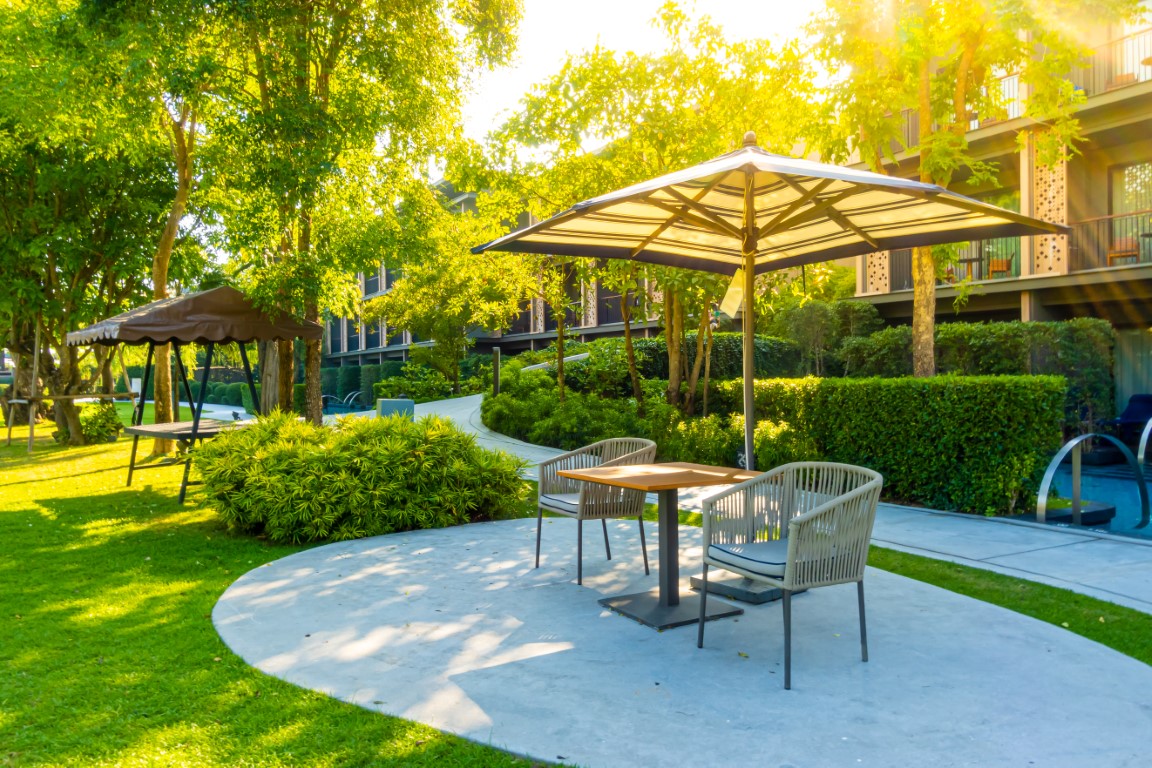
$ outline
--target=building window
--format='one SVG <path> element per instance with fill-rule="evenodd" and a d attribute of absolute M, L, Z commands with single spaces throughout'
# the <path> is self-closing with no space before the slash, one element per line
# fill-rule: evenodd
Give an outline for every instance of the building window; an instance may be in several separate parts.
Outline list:
<path fill-rule="evenodd" d="M 364 295 L 367 296 L 380 292 L 380 279 L 379 268 L 365 274 L 364 283 Z"/>
<path fill-rule="evenodd" d="M 366 328 L 366 336 L 365 349 L 375 349 L 381 347 L 382 336 L 381 331 L 381 323 L 377 321 L 368 324 Z"/>
<path fill-rule="evenodd" d="M 1111 169 L 1110 195 L 1111 213 L 1116 216 L 1152 210 L 1152 162 L 1144 162 Z"/>
<path fill-rule="evenodd" d="M 352 352 L 360 350 L 360 337 L 359 320 L 355 318 L 350 318 L 345 320 L 346 327 L 347 351 Z"/>
<path fill-rule="evenodd" d="M 339 353 L 343 351 L 342 330 L 340 319 L 331 319 L 328 324 L 328 333 L 330 344 L 330 351 L 333 353 Z"/>

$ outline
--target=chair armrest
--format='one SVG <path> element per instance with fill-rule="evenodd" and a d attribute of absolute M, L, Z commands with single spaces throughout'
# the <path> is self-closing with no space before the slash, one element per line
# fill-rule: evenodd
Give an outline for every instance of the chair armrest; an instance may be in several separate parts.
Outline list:
<path fill-rule="evenodd" d="M 791 519 L 788 524 L 788 557 L 784 580 L 786 589 L 795 590 L 858 580 L 863 577 L 882 480 L 875 479 Z"/>
<path fill-rule="evenodd" d="M 703 539 L 705 548 L 711 544 L 730 544 L 779 539 L 786 535 L 786 526 L 788 515 L 786 490 L 791 484 L 791 466 L 784 465 L 734 485 L 702 501 Z"/>
<path fill-rule="evenodd" d="M 538 463 L 538 495 L 558 493 L 574 493 L 582 490 L 580 481 L 562 477 L 557 474 L 560 470 L 584 469 L 600 466 L 599 442 L 557 456 Z"/>

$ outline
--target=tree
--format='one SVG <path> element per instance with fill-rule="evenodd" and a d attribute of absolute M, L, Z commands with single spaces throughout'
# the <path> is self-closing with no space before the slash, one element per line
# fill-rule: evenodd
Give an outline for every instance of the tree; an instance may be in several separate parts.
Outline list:
<path fill-rule="evenodd" d="M 391 327 L 408 330 L 435 343 L 426 360 L 452 383 L 454 393 L 460 394 L 460 364 L 475 340 L 469 333 L 476 328 L 493 331 L 507 327 L 517 315 L 534 271 L 533 264 L 521 255 L 492 252 L 474 256 L 470 252 L 471 246 L 500 234 L 499 222 L 486 221 L 471 213 L 452 213 L 440 207 L 438 200 L 408 200 L 405 209 L 423 208 L 423 215 L 411 217 L 405 231 L 404 247 L 393 252 L 393 256 L 403 256 L 403 275 L 385 296 L 368 301 L 363 310 L 365 320 L 381 320 Z"/>
<path fill-rule="evenodd" d="M 1030 94 L 1024 114 L 1048 128 L 1036 134 L 1038 160 L 1049 165 L 1073 153 L 1080 129 L 1073 112 L 1083 99 L 1066 76 L 1086 52 L 1076 38 L 1078 31 L 1103 19 L 1129 19 L 1138 14 L 1138 0 L 1050 0 L 1041 4 L 1027 0 L 827 0 L 827 10 L 811 27 L 817 38 L 815 50 L 829 72 L 840 73 L 828 90 L 826 120 L 811 123 L 825 158 L 843 162 L 854 152 L 875 171 L 885 172 L 885 162 L 895 162 L 895 148 L 904 146 L 901 109 L 914 109 L 919 132 L 909 149 L 919 152 L 919 180 L 947 187 L 962 176 L 977 183 L 994 177 L 997 168 L 977 160 L 969 150 L 966 133 L 973 116 L 1004 117 L 1007 109 L 998 78 L 1015 72 Z M 913 249 L 913 355 L 915 376 L 934 375 L 935 284 L 941 266 L 931 247 Z"/>
<path fill-rule="evenodd" d="M 41 329 L 40 371 L 22 370 L 22 385 L 33 389 L 42 378 L 53 395 L 75 394 L 92 383 L 81 368 L 87 353 L 65 345 L 65 334 L 142 301 L 153 235 L 169 201 L 171 168 L 165 161 L 164 148 L 150 135 L 123 131 L 132 105 L 125 102 L 121 70 L 69 8 L 47 3 L 7 9 L 0 16 L 0 102 L 0 261 L 5 279 L 0 285 L 0 313 L 10 337 L 7 346 L 23 351 L 22 368 L 31 360 L 36 328 Z M 56 401 L 56 420 L 66 426 L 73 442 L 82 440 L 77 410 L 69 399 Z M 96 375 L 105 367 L 106 355 L 97 351 Z"/>
<path fill-rule="evenodd" d="M 204 119 L 212 104 L 211 98 L 226 95 L 234 85 L 227 50 L 227 37 L 218 8 L 212 5 L 181 0 L 158 2 L 127 0 L 118 3 L 84 2 L 82 16 L 122 69 L 123 98 L 138 107 L 128 116 L 124 129 L 141 133 L 157 133 L 170 150 L 174 172 L 172 201 L 158 236 L 151 267 L 152 300 L 168 298 L 171 261 L 197 178 Z M 173 421 L 169 344 L 155 347 L 155 422 L 160 423 Z M 152 454 L 163 454 L 172 450 L 172 440 L 156 439 Z"/>
<path fill-rule="evenodd" d="M 317 322 L 324 310 L 347 311 L 348 274 L 377 266 L 381 252 L 364 245 L 389 226 L 368 223 L 370 216 L 390 219 L 407 185 L 452 135 L 459 109 L 460 87 L 468 66 L 501 62 L 511 51 L 520 10 L 519 0 L 412 0 L 405 2 L 340 0 L 318 3 L 307 0 L 259 0 L 226 4 L 228 21 L 245 42 L 243 71 L 249 85 L 227 104 L 218 130 L 241 167 L 231 172 L 229 189 L 245 202 L 225 213 L 224 222 L 258 304 L 271 311 L 290 311 Z M 308 416 L 320 422 L 320 341 L 308 341 L 304 355 Z M 340 208 L 333 200 L 343 200 L 361 191 L 372 203 L 356 212 Z M 280 350 L 280 384 L 291 381 L 291 356 Z M 362 237 L 346 238 L 338 225 L 351 219 Z"/>
<path fill-rule="evenodd" d="M 738 147 L 745 132 L 754 129 L 767 149 L 790 154 L 806 110 L 811 77 L 799 49 L 792 45 L 776 51 L 767 41 L 730 43 L 706 17 L 693 22 L 674 2 L 662 7 L 657 21 L 668 39 L 667 51 L 652 55 L 622 54 L 600 48 L 569 58 L 559 72 L 539 84 L 523 99 L 521 111 L 493 136 L 486 147 L 488 175 L 468 176 L 468 187 L 491 190 L 481 198 L 481 206 L 503 207 L 508 221 L 525 208 L 536 218 L 546 218 L 583 199 L 698 163 Z M 680 405 L 682 329 L 707 323 L 708 301 L 723 292 L 704 275 L 643 268 L 635 277 L 660 286 L 672 377 L 667 394 L 669 401 Z M 688 370 L 683 377 L 691 381 L 699 374 Z"/>

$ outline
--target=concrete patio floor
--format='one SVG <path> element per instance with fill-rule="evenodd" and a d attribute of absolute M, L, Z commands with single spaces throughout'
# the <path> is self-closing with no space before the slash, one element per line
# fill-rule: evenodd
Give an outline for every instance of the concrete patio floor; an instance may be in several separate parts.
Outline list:
<path fill-rule="evenodd" d="M 695 648 L 695 626 L 658 633 L 600 607 L 597 598 L 655 587 L 656 573 L 644 578 L 634 522 L 611 523 L 614 560 L 605 562 L 596 527 L 586 532 L 585 585 L 575 585 L 575 522 L 553 518 L 546 522 L 542 568 L 532 569 L 535 520 L 518 520 L 408 533 L 321 546 L 261 567 L 241 577 L 218 602 L 212 617 L 225 642 L 250 664 L 275 676 L 379 712 L 400 716 L 537 759 L 587 766 L 1146 766 L 1152 721 L 1152 668 L 1062 629 L 915 581 L 870 568 L 866 577 L 870 662 L 860 662 L 854 586 L 818 589 L 795 598 L 793 691 L 782 690 L 782 624 L 780 603 L 751 607 L 739 618 L 708 623 L 704 650 Z M 699 570 L 699 529 L 680 529 L 683 583 Z M 649 526 L 649 554 L 657 552 L 656 525 Z M 1001 551 L 989 543 L 988 560 Z"/>

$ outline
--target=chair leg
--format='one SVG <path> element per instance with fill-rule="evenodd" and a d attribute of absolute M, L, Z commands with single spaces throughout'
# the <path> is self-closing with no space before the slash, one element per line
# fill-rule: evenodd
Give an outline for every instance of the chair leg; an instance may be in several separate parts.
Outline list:
<path fill-rule="evenodd" d="M 862 661 L 867 663 L 868 659 L 867 636 L 866 629 L 865 608 L 864 589 L 862 580 L 858 582 L 858 597 L 861 645 L 862 653 Z"/>
<path fill-rule="evenodd" d="M 786 690 L 790 690 L 791 686 L 790 672 L 791 658 L 791 591 L 787 590 L 783 590 L 783 604 L 784 626 L 785 641 L 784 645 L 785 655 L 785 682 L 784 686 Z"/>
<path fill-rule="evenodd" d="M 539 568 L 541 542 L 542 520 L 542 515 L 543 511 L 542 507 L 538 507 L 538 521 L 536 543 L 535 568 Z"/>
<path fill-rule="evenodd" d="M 706 603 L 708 588 L 708 572 L 709 566 L 706 562 L 703 566 L 702 583 L 700 594 L 700 609 L 698 633 L 698 648 L 703 648 L 706 608 Z"/>
<path fill-rule="evenodd" d="M 578 526 L 578 545 L 577 549 L 578 557 L 578 585 L 582 585 L 582 526 L 583 520 L 578 518 L 577 522 Z"/>
<path fill-rule="evenodd" d="M 602 517 L 602 523 L 603 531 L 606 553 L 606 559 L 610 561 L 611 559 L 611 555 L 609 543 L 609 539 L 606 524 L 606 519 Z"/>
<path fill-rule="evenodd" d="M 650 574 L 649 565 L 646 546 L 644 525 L 643 524 L 643 517 L 641 514 L 638 518 L 641 544 L 645 571 L 646 576 Z"/>

